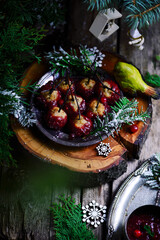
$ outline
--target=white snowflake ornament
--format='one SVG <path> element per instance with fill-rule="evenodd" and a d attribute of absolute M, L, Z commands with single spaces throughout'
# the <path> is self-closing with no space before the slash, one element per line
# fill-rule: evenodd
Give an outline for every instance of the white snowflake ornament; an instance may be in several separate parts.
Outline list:
<path fill-rule="evenodd" d="M 108 154 L 112 151 L 110 147 L 110 145 L 111 144 L 107 143 L 100 142 L 100 143 L 96 148 L 98 152 L 98 155 L 108 156 Z"/>
<path fill-rule="evenodd" d="M 85 206 L 82 206 L 83 213 L 83 217 L 82 221 L 87 223 L 95 227 L 95 228 L 99 226 L 99 225 L 105 221 L 106 215 L 106 211 L 107 207 L 105 206 L 100 205 L 94 200 L 92 200 L 92 202 Z"/>

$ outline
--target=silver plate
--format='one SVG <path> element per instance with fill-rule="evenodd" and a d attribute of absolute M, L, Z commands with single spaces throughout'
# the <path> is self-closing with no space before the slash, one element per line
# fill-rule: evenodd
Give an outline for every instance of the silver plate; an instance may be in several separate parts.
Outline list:
<path fill-rule="evenodd" d="M 99 136 L 91 135 L 84 138 L 80 138 L 70 139 L 68 134 L 63 131 L 59 130 L 53 130 L 48 128 L 44 125 L 42 123 L 42 116 L 43 112 L 42 112 L 38 109 L 34 103 L 34 98 L 35 94 L 38 89 L 39 88 L 44 85 L 49 81 L 53 81 L 57 79 L 59 76 L 59 74 L 54 74 L 54 72 L 47 72 L 46 74 L 42 76 L 40 80 L 38 82 L 31 98 L 31 110 L 35 115 L 36 121 L 37 119 L 36 124 L 37 128 L 48 138 L 54 142 L 65 146 L 77 147 L 81 147 L 88 146 L 95 144 L 101 141 L 100 137 Z M 107 136 L 104 134 L 101 135 L 103 141 Z"/>
<path fill-rule="evenodd" d="M 157 191 L 158 190 L 154 190 L 147 186 L 145 186 L 146 178 L 143 178 L 142 175 L 145 171 L 147 171 L 151 163 L 151 161 L 149 160 L 144 162 L 144 164 L 129 176 L 119 189 L 110 208 L 108 215 L 107 221 L 107 225 L 108 231 L 107 240 L 122 240 L 126 239 L 125 236 L 125 223 L 127 220 L 129 215 L 137 208 L 144 205 L 154 205 L 156 197 Z"/>

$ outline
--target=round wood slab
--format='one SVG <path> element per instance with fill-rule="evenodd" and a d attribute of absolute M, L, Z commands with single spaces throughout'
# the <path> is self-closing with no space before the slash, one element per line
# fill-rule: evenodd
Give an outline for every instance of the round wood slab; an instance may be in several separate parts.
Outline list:
<path fill-rule="evenodd" d="M 28 128 L 24 128 L 18 124 L 18 123 L 14 118 L 12 125 L 14 131 L 20 143 L 31 153 L 35 155 L 40 158 L 50 162 L 67 168 L 74 171 L 84 173 L 96 173 L 105 172 L 110 169 L 119 166 L 123 162 L 124 167 L 124 161 L 126 161 L 124 157 L 129 152 L 132 156 L 137 157 L 148 132 L 151 122 L 151 118 L 147 119 L 147 124 L 143 124 L 142 122 L 137 123 L 138 125 L 138 131 L 133 134 L 129 133 L 128 126 L 124 126 L 122 130 L 114 138 L 110 136 L 103 141 L 110 144 L 112 150 L 107 157 L 102 156 L 98 156 L 95 148 L 98 144 L 93 145 L 88 147 L 66 147 L 55 143 L 50 140 L 41 133 L 36 127 Z M 21 85 L 21 88 L 25 86 L 30 82 L 35 82 L 39 80 L 48 70 L 46 63 L 40 63 L 34 62 L 27 70 L 24 75 Z M 106 56 L 103 62 L 103 67 L 101 67 L 113 76 L 113 70 L 116 63 L 123 60 L 122 58 L 113 54 L 105 52 Z M 137 99 L 139 103 L 138 109 L 140 109 L 143 107 L 144 112 L 147 108 L 151 113 L 151 103 L 149 98 L 142 96 L 138 96 Z M 24 89 L 24 93 L 29 97 L 30 97 L 29 93 Z M 125 166 L 124 169 L 121 169 L 121 173 L 127 170 Z M 119 176 L 119 173 L 113 177 Z"/>

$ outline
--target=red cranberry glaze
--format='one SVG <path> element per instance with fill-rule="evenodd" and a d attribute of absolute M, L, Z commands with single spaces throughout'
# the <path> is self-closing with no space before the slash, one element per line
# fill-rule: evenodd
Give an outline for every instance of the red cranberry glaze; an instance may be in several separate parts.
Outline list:
<path fill-rule="evenodd" d="M 76 137 L 82 137 L 87 136 L 90 132 L 92 128 L 93 124 L 91 120 L 87 117 L 83 115 L 79 116 L 78 114 L 74 119 L 70 119 L 69 124 L 69 126 L 71 134 L 71 138 Z"/>
<path fill-rule="evenodd" d="M 66 82 L 65 78 L 63 78 L 59 80 L 60 84 L 59 83 L 58 89 L 64 97 L 66 94 L 71 95 L 69 94 L 74 94 L 74 89 L 75 89 L 74 85 L 72 81 L 72 79 L 70 79 L 67 81 Z"/>
<path fill-rule="evenodd" d="M 36 99 L 36 104 L 40 106 L 42 108 L 49 108 L 57 105 L 57 102 L 61 99 L 61 95 L 59 91 L 60 90 L 54 89 L 53 84 L 52 80 L 51 82 L 50 80 L 49 82 L 40 88 L 37 94 Z"/>
<path fill-rule="evenodd" d="M 94 117 L 99 116 L 101 118 L 105 115 L 105 111 L 107 111 L 106 107 L 103 105 L 105 104 L 103 104 L 96 99 L 94 99 L 90 101 L 87 111 L 86 115 L 91 118 L 96 118 Z"/>
<path fill-rule="evenodd" d="M 120 90 L 118 86 L 114 81 L 110 79 L 107 79 L 103 81 L 103 87 L 101 83 L 98 84 L 98 95 L 101 95 L 101 101 L 106 101 L 111 105 L 113 105 L 120 97 Z"/>
<path fill-rule="evenodd" d="M 52 107 L 54 108 L 50 108 L 45 117 L 45 121 L 48 127 L 56 130 L 60 130 L 61 129 L 66 125 L 67 121 L 67 114 L 63 110 L 58 107 Z"/>
<path fill-rule="evenodd" d="M 80 96 L 74 95 L 69 95 L 64 107 L 64 108 L 68 115 L 70 115 L 72 117 L 76 116 L 79 112 L 79 110 L 81 114 L 82 113 L 84 112 L 86 108 L 86 104 L 84 99 Z M 78 101 L 78 105 L 77 103 Z"/>
<path fill-rule="evenodd" d="M 84 78 L 80 81 L 77 81 L 76 88 L 77 86 L 77 91 L 83 98 L 89 100 L 87 99 L 91 99 L 94 95 L 95 93 L 96 81 L 92 79 L 88 78 Z"/>

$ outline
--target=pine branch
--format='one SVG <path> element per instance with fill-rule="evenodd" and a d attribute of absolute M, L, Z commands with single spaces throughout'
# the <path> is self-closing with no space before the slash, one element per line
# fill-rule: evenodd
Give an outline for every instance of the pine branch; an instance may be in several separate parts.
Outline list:
<path fill-rule="evenodd" d="M 27 103 L 23 100 L 21 98 L 16 92 L 5 90 L 1 90 L 1 87 L 0 89 L 0 103 L 1 101 L 0 114 L 2 116 L 11 114 L 15 115 L 14 116 L 19 122 L 23 127 L 28 127 L 33 125 L 34 122 L 35 124 L 35 119 L 34 115 L 30 112 L 29 108 L 26 107 Z"/>
<path fill-rule="evenodd" d="M 83 46 L 79 46 L 79 55 L 76 50 L 71 48 L 70 50 L 70 54 L 60 47 L 58 52 L 55 50 L 52 52 L 47 53 L 45 57 L 48 59 L 51 66 L 51 70 L 54 71 L 61 73 L 63 77 L 67 73 L 65 72 L 70 72 L 70 74 L 74 74 L 78 72 L 79 72 L 84 75 L 89 74 L 94 74 L 94 72 L 97 68 L 102 66 L 102 61 L 105 55 L 100 52 L 97 48 L 97 47 L 92 48 L 88 48 Z"/>
<path fill-rule="evenodd" d="M 54 227 L 55 233 L 56 231 L 56 240 L 83 240 L 95 240 L 95 238 L 91 230 L 87 229 L 86 224 L 82 222 L 82 211 L 81 206 L 80 204 L 76 205 L 74 200 L 72 200 L 70 196 L 66 198 L 63 196 L 58 198 L 59 202 L 60 203 L 53 203 L 53 207 L 51 207 L 51 211 L 53 215 Z"/>
<path fill-rule="evenodd" d="M 10 153 L 11 149 L 9 143 L 10 138 L 13 133 L 10 128 L 9 119 L 9 115 L 13 114 L 20 122 L 24 126 L 31 125 L 34 121 L 34 116 L 28 111 L 26 103 L 22 102 L 21 93 L 19 90 L 19 83 L 25 68 L 34 60 L 40 61 L 40 57 L 35 54 L 35 48 L 46 34 L 46 30 L 44 29 L 43 24 L 47 24 L 55 28 L 60 23 L 64 23 L 64 12 L 62 8 L 62 4 L 63 0 L 48 1 L 44 0 L 37 0 L 33 1 L 29 0 L 9 0 L 7 1 L 0 1 L 0 7 L 1 11 L 0 24 L 1 35 L 0 42 L 0 54 L 1 58 L 0 65 L 0 121 L 1 122 L 0 131 L 1 138 L 0 143 L 0 163 L 14 164 L 15 162 Z"/>
<path fill-rule="evenodd" d="M 146 179 L 146 185 L 150 186 L 153 190 L 154 189 L 160 190 L 160 159 L 157 154 L 157 156 L 152 159 L 152 157 L 150 162 L 151 164 L 147 170 L 147 171 L 144 172 L 142 176 L 143 177 Z"/>
<path fill-rule="evenodd" d="M 151 75 L 148 71 L 144 77 L 146 83 L 154 87 L 160 87 L 160 76 L 159 76 L 156 74 Z"/>
<path fill-rule="evenodd" d="M 110 114 L 106 113 L 103 119 L 99 119 L 101 118 L 97 117 L 94 123 L 94 128 L 95 130 L 90 134 L 94 134 L 97 136 L 103 133 L 105 133 L 107 136 L 112 135 L 115 131 L 118 132 L 124 123 L 125 124 L 132 124 L 136 121 L 141 121 L 145 122 L 149 115 L 147 111 L 145 112 L 141 111 L 139 114 L 137 107 L 138 107 L 138 103 L 137 100 L 134 99 L 130 101 L 125 97 L 124 97 L 117 102 L 116 102 L 114 106 L 112 106 L 113 111 Z"/>
<path fill-rule="evenodd" d="M 23 67 L 25 64 L 30 63 L 36 58 L 35 55 L 34 48 L 38 43 L 44 36 L 44 31 L 43 27 L 39 30 L 37 30 L 33 28 L 29 28 L 23 27 L 23 26 L 16 23 L 9 23 L 7 29 L 4 29 L 1 35 L 0 44 L 1 47 L 0 50 L 1 61 L 0 66 L 0 76 L 4 81 L 1 82 L 1 87 L 5 89 L 12 89 L 18 88 L 18 83 L 21 79 L 24 70 Z"/>
<path fill-rule="evenodd" d="M 35 1 L 29 0 L 6 0 L 4 5 L 3 1 L 0 2 L 0 8 L 3 14 L 5 21 L 6 24 L 13 22 L 17 22 L 20 24 L 24 24 L 28 23 L 32 25 L 33 26 L 41 26 L 44 24 L 48 24 L 48 26 L 51 22 L 53 27 L 54 25 L 54 29 L 57 25 L 64 23 L 64 12 L 65 14 L 64 7 L 64 1 L 62 0 L 33 0 Z"/>

